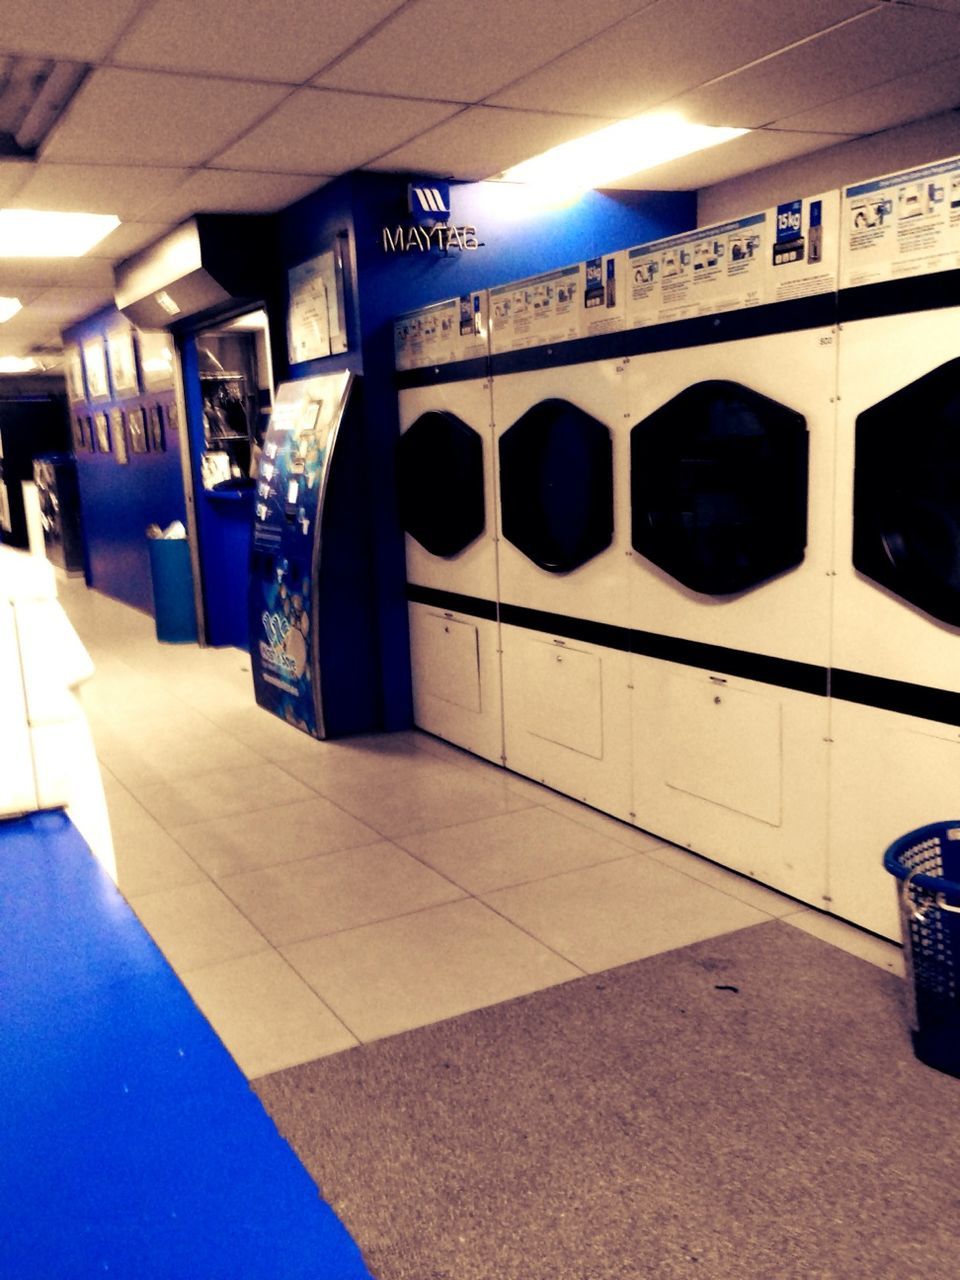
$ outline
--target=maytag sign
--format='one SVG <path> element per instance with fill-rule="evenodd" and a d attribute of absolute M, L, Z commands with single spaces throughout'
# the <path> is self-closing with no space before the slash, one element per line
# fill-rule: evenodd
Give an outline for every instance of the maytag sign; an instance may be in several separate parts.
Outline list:
<path fill-rule="evenodd" d="M 430 252 L 435 250 L 445 253 L 452 249 L 475 250 L 480 247 L 475 226 L 451 225 L 450 189 L 449 182 L 432 182 L 428 184 L 408 184 L 409 223 L 382 228 L 382 242 L 384 251 L 388 253 Z"/>

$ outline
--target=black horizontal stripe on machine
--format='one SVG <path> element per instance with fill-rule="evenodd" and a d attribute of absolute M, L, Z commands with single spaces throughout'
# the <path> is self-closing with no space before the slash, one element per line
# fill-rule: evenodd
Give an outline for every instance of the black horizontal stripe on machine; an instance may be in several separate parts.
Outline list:
<path fill-rule="evenodd" d="M 838 318 L 841 323 L 886 316 L 960 306 L 960 268 L 921 276 L 914 276 L 842 289 L 838 296 Z"/>
<path fill-rule="evenodd" d="M 723 673 L 735 677 L 902 714 L 938 723 L 960 726 L 960 693 L 841 669 L 836 669 L 589 620 L 501 603 L 451 592 L 408 584 L 407 597 L 410 601 L 465 615 L 499 621 L 503 624 L 698 669 Z"/>

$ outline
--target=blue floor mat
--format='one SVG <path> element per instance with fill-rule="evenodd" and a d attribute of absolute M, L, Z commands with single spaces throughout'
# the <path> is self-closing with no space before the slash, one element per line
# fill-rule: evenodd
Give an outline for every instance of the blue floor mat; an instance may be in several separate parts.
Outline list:
<path fill-rule="evenodd" d="M 0 1273 L 9 1280 L 78 1280 L 103 1276 L 141 1280 L 370 1280 L 360 1253 L 151 939 L 63 814 L 55 812 L 0 822 L 0 1192 L 6 1226 L 0 1236 Z"/>

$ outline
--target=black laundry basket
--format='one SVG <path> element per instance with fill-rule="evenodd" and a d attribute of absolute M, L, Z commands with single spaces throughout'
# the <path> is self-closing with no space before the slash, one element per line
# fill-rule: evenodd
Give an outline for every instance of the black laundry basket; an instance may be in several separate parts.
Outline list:
<path fill-rule="evenodd" d="M 960 819 L 930 824 L 903 835 L 888 848 L 883 859 L 886 870 L 897 877 L 906 968 L 908 1004 L 915 1055 L 925 1064 L 960 1078 Z"/>

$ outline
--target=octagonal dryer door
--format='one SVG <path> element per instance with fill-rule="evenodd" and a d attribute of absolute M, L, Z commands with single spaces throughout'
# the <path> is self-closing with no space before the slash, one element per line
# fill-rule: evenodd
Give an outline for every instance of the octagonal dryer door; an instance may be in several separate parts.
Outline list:
<path fill-rule="evenodd" d="M 610 429 L 577 406 L 561 398 L 549 398 L 531 407 L 500 437 L 499 448 L 501 517 L 504 537 L 536 565 L 551 573 L 567 573 L 580 567 L 609 547 L 613 537 L 613 467 Z"/>
<path fill-rule="evenodd" d="M 808 437 L 805 417 L 792 409 L 733 381 L 711 380 L 689 386 L 631 429 L 632 542 L 635 549 L 687 588 L 705 594 L 719 596 L 747 591 L 803 562 L 807 537 Z"/>
<path fill-rule="evenodd" d="M 859 572 L 942 622 L 960 627 L 960 361 L 960 357 L 945 363 L 863 411 L 856 419 L 853 562 Z"/>

